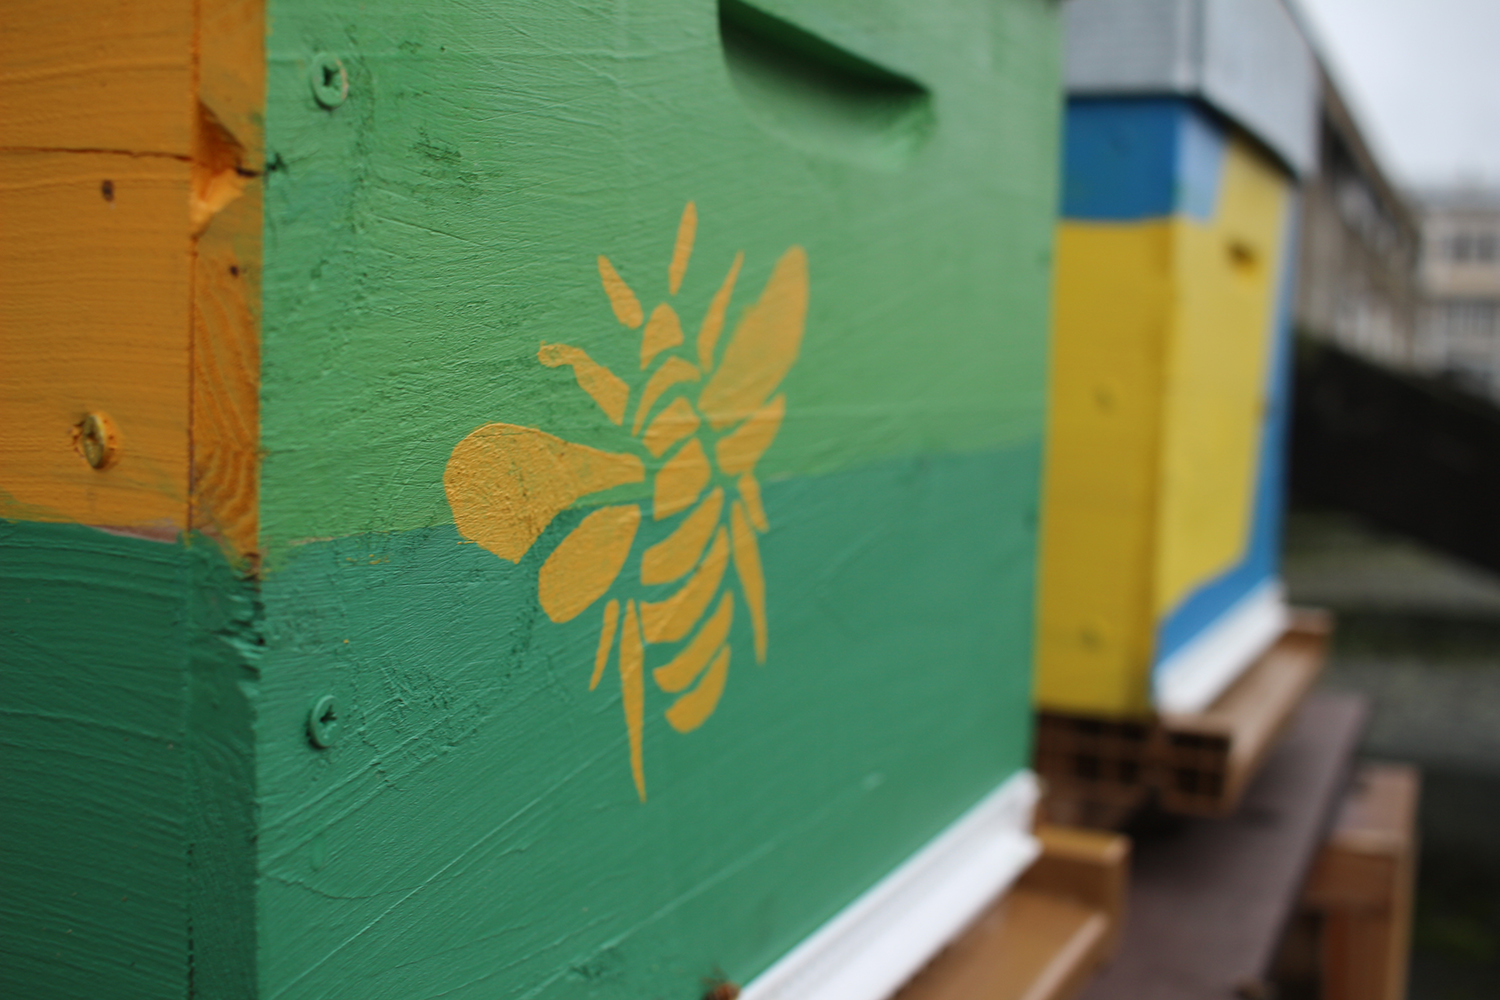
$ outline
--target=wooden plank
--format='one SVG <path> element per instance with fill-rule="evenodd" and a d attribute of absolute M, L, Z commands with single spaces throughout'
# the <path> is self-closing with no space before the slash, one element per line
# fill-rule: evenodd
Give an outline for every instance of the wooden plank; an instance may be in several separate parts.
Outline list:
<path fill-rule="evenodd" d="M 106 151 L 188 157 L 191 145 L 195 4 L 190 0 L 94 0 L 64 4 L 41 0 L 8 0 L 0 36 L 0 149 Z"/>
<path fill-rule="evenodd" d="M 1228 819 L 1192 819 L 1138 838 L 1131 875 L 1131 893 L 1120 957 L 1084 993 L 1085 1000 L 1201 1000 L 1242 995 L 1262 988 L 1283 929 L 1296 907 L 1308 869 L 1332 818 L 1367 711 L 1364 701 L 1354 696 L 1319 694 L 1307 700 L 1284 739 L 1247 790 L 1239 811 Z"/>
<path fill-rule="evenodd" d="M 1075 996 L 1095 970 L 1116 948 L 1125 897 L 1129 843 L 1124 837 L 1059 827 L 1042 827 L 1038 832 L 1044 854 L 1010 891 L 898 993 L 893 1000 L 1062 1000 Z"/>
<path fill-rule="evenodd" d="M 1 736 L 8 775 L 0 900 L 0 981 L 16 996 L 141 998 L 255 995 L 255 793 L 249 653 L 255 646 L 253 585 L 212 546 L 183 543 L 184 528 L 208 529 L 239 551 L 254 547 L 258 424 L 259 124 L 264 107 L 263 4 L 258 0 L 86 0 L 65 4 L 7 3 L 0 33 L 0 519 L 1 684 L 8 698 Z"/>
<path fill-rule="evenodd" d="M 1324 1000 L 1397 1000 L 1405 995 L 1416 862 L 1416 813 L 1421 779 L 1415 767 L 1391 764 L 1373 764 L 1362 767 L 1344 802 L 1332 833 L 1320 852 L 1306 886 L 1304 904 L 1322 916 L 1321 975 Z"/>
<path fill-rule="evenodd" d="M 193 183 L 192 466 L 193 488 L 190 527 L 213 536 L 243 563 L 256 563 L 259 531 L 260 315 L 263 199 L 264 11 L 261 0 L 212 0 L 201 5 L 199 42 L 202 60 L 193 153 Z"/>
<path fill-rule="evenodd" d="M 1192 815 L 1228 815 L 1238 806 L 1241 796 L 1316 679 L 1325 661 L 1332 620 L 1325 612 L 1297 610 L 1285 635 L 1203 713 L 1162 716 L 1161 723 L 1166 736 L 1158 779 L 1162 806 L 1168 811 Z"/>
<path fill-rule="evenodd" d="M 1243 668 L 1247 661 L 1212 637 L 1275 578 L 1275 491 L 1256 493 L 1261 461 L 1278 462 L 1287 378 L 1272 362 L 1287 331 L 1274 308 L 1290 248 L 1286 223 L 1293 181 L 1275 160 L 1200 104 L 1182 98 L 1146 102 L 1092 98 L 1068 102 L 1062 212 L 1056 241 L 1048 454 L 1039 568 L 1035 702 L 1046 711 L 1124 720 L 1147 718 L 1154 708 L 1153 669 L 1171 665 L 1170 677 L 1198 676 L 1203 694 L 1186 703 L 1197 709 L 1220 685 L 1224 661 Z M 1212 154 L 1184 160 L 1174 152 L 1188 135 Z M 1186 194 L 1198 190 L 1217 192 L 1205 201 Z"/>
<path fill-rule="evenodd" d="M 255 550 L 258 437 L 261 110 L 264 100 L 262 5 L 254 0 L 216 0 L 201 5 L 202 25 L 194 30 L 193 8 L 98 1 L 79 8 L 29 4 L 7 12 L 4 77 L 0 81 L 5 149 L 0 150 L 0 475 L 0 515 L 42 521 L 77 521 L 166 538 L 190 526 L 216 534 L 238 554 Z M 114 445 L 107 462 L 93 468 L 79 446 L 89 420 L 99 423 Z M 195 103 L 193 59 L 211 61 Z"/>
<path fill-rule="evenodd" d="M 190 243 L 188 228 L 190 165 L 179 159 L 94 153 L 0 152 L 0 440 L 0 498 L 5 516 L 34 520 L 73 521 L 172 535 L 186 524 L 188 483 Z M 103 468 L 92 468 L 75 443 L 75 430 L 90 413 L 104 414 L 118 438 L 116 457 Z"/>

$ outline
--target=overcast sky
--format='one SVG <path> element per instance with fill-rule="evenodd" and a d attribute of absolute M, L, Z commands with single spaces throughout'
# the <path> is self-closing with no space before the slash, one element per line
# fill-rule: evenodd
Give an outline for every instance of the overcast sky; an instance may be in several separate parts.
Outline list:
<path fill-rule="evenodd" d="M 1301 13 L 1375 151 L 1395 181 L 1406 186 L 1431 187 L 1461 183 L 1500 187 L 1500 0 L 1290 0 Z"/>

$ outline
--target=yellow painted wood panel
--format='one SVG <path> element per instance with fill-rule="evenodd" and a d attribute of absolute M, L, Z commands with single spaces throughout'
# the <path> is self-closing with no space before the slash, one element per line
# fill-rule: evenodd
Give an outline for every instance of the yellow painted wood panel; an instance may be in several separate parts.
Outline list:
<path fill-rule="evenodd" d="M 1174 222 L 1175 299 L 1166 374 L 1160 465 L 1160 504 L 1153 603 L 1157 617 L 1165 616 L 1187 594 L 1240 561 L 1250 541 L 1274 337 L 1274 315 L 1291 184 L 1279 167 L 1242 137 L 1234 136 L 1226 148 L 1217 211 L 1208 223 L 1179 217 Z"/>
<path fill-rule="evenodd" d="M 12 151 L 0 153 L 0 499 L 4 516 L 67 521 L 173 532 L 186 524 L 188 484 L 190 238 L 188 225 L 190 165 L 172 157 Z M 91 467 L 74 444 L 74 428 L 90 413 L 105 413 L 119 434 L 118 460 L 106 470 Z"/>
<path fill-rule="evenodd" d="M 1156 468 L 1161 416 L 1160 407 L 1172 289 L 1173 223 L 1159 220 L 1122 224 L 1063 222 L 1058 233 L 1041 556 L 1036 694 L 1040 705 L 1066 711 L 1145 712 L 1149 707 L 1149 671 L 1155 625 L 1150 614 L 1158 482 Z"/>
<path fill-rule="evenodd" d="M 53 0 L 6 0 L 0 31 L 0 148 L 104 150 L 159 153 L 186 157 L 190 153 L 193 113 L 194 3 L 190 0 L 92 0 L 64 3 Z"/>

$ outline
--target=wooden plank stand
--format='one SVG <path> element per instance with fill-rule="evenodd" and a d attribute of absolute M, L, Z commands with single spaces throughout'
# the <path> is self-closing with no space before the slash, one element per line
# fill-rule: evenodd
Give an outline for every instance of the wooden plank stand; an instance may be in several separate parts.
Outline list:
<path fill-rule="evenodd" d="M 1318 972 L 1322 1000 L 1397 1000 L 1405 996 L 1417 855 L 1416 812 L 1420 789 L 1420 773 L 1412 766 L 1396 764 L 1365 764 L 1356 775 L 1330 835 L 1318 855 L 1304 891 L 1303 907 L 1320 916 Z"/>
<path fill-rule="evenodd" d="M 1133 843 L 1130 899 L 1119 957 L 1086 988 L 1086 1000 L 1252 1000 L 1273 996 L 1277 950 L 1301 905 L 1308 874 L 1327 841 L 1327 833 L 1348 786 L 1352 758 L 1366 718 L 1366 704 L 1357 696 L 1320 693 L 1307 699 L 1247 790 L 1239 810 L 1229 818 L 1159 816 L 1153 825 L 1142 824 Z"/>
<path fill-rule="evenodd" d="M 1047 821 L 1100 828 L 1120 828 L 1150 801 L 1169 813 L 1199 816 L 1229 816 L 1313 684 L 1325 660 L 1332 619 L 1324 612 L 1298 609 L 1285 633 L 1205 711 L 1135 720 L 1095 718 L 1048 712 L 1038 714 L 1035 767 L 1048 788 L 1043 808 Z"/>

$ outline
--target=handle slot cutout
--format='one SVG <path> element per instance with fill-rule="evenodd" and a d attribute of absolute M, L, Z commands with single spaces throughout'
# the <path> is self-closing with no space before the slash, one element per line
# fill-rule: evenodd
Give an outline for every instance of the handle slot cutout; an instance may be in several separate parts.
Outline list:
<path fill-rule="evenodd" d="M 782 19 L 739 0 L 719 0 L 720 33 L 726 66 L 743 103 L 759 124 L 798 148 L 881 169 L 900 169 L 927 140 L 935 123 L 930 92 L 915 80 L 882 67 Z"/>

